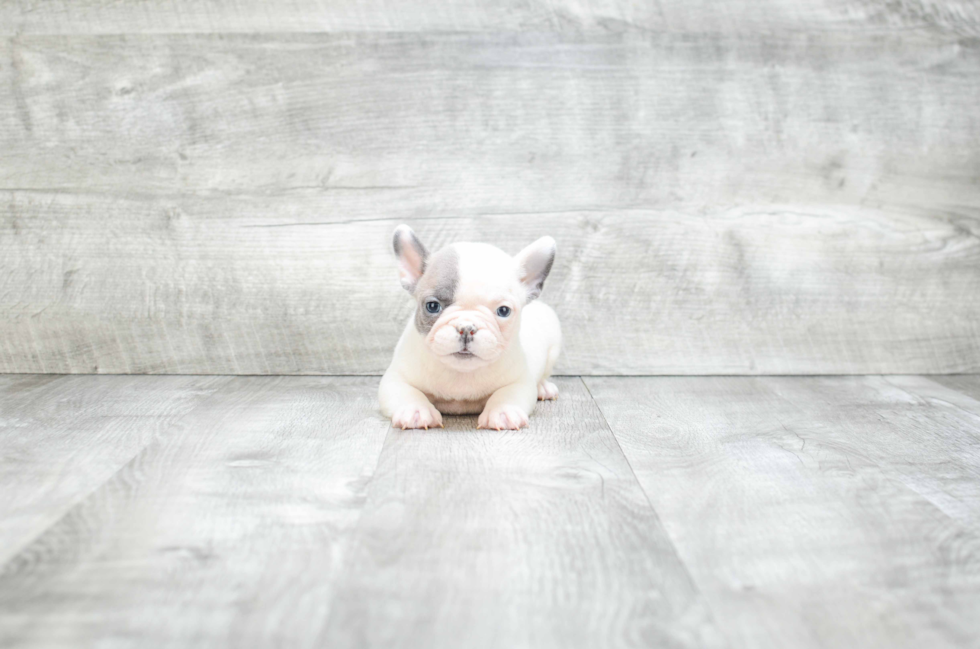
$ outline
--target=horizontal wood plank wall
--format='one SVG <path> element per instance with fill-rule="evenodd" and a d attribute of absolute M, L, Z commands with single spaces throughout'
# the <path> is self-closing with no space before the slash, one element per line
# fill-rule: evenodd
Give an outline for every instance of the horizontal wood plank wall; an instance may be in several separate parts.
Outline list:
<path fill-rule="evenodd" d="M 194 0 L 14 0 L 0 4 L 0 34 L 225 33 L 360 31 L 382 31 L 579 30 L 583 29 L 685 31 L 845 30 L 871 32 L 918 28 L 976 35 L 980 32 L 980 8 L 972 0 L 844 0 L 682 0 L 651 2 L 628 0 L 412 0 L 397 2 L 381 0 L 212 0 L 205 2 Z"/>
<path fill-rule="evenodd" d="M 408 221 L 433 248 L 457 239 L 485 239 L 513 252 L 543 233 L 559 239 L 559 258 L 544 295 L 563 319 L 567 345 L 558 372 L 594 374 L 980 372 L 980 43 L 943 29 L 902 32 L 818 29 L 810 32 L 701 34 L 626 32 L 329 34 L 32 36 L 27 28 L 4 41 L 0 104 L 0 372 L 371 373 L 382 372 L 411 305 L 399 288 L 388 247 L 392 227 Z M 118 31 L 141 31 L 128 22 L 124 11 Z"/>

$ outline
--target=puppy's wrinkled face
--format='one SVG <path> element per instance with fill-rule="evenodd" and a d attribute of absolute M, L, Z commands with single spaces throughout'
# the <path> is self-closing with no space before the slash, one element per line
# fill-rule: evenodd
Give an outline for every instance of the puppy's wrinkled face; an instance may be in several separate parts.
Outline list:
<path fill-rule="evenodd" d="M 417 302 L 415 325 L 429 350 L 444 363 L 457 371 L 470 372 L 493 363 L 503 354 L 520 330 L 520 315 L 523 307 L 538 296 L 554 257 L 554 241 L 546 236 L 514 258 L 491 245 L 476 243 L 454 243 L 429 256 L 408 226 L 400 226 L 395 232 L 394 248 L 399 260 L 403 286 L 412 293 Z"/>
<path fill-rule="evenodd" d="M 496 248 L 484 244 L 461 243 L 450 245 L 432 255 L 414 293 L 418 304 L 415 323 L 429 349 L 446 364 L 459 371 L 473 371 L 498 359 L 519 329 L 520 310 L 526 304 L 526 297 L 518 276 L 514 259 Z"/>

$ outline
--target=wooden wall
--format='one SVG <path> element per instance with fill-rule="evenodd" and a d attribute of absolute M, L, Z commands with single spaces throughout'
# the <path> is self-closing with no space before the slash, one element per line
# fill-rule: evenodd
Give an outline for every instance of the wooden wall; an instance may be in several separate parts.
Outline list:
<path fill-rule="evenodd" d="M 980 372 L 980 7 L 974 2 L 740 0 L 736 2 L 511 1 L 425 2 L 96 1 L 0 2 L 0 372 L 378 374 L 413 306 L 398 284 L 388 239 L 395 224 L 409 222 L 431 248 L 459 239 L 484 239 L 512 252 L 546 232 L 558 239 L 559 257 L 543 296 L 563 317 L 567 347 L 557 371 L 588 374 L 895 373 Z"/>

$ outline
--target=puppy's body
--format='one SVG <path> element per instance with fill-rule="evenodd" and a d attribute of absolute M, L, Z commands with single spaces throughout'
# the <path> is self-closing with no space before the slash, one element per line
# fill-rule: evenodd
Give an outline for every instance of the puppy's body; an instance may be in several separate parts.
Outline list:
<path fill-rule="evenodd" d="M 547 387 L 550 374 L 560 350 L 561 334 L 557 316 L 549 306 L 538 301 L 526 306 L 521 316 L 519 337 L 495 363 L 473 372 L 461 372 L 448 367 L 432 355 L 424 346 L 424 341 L 415 326 L 413 317 L 408 323 L 396 347 L 394 358 L 382 381 L 382 387 L 387 380 L 398 378 L 419 389 L 438 411 L 447 414 L 478 414 L 482 412 L 490 396 L 501 387 L 528 379 L 534 388 L 533 400 L 525 404 L 529 415 L 539 395 L 538 385 L 545 391 L 556 389 Z M 398 403 L 387 400 L 383 386 L 380 393 L 382 411 L 388 416 L 392 415 Z"/>
<path fill-rule="evenodd" d="M 519 428 L 526 425 L 538 399 L 555 399 L 558 390 L 548 379 L 560 351 L 561 333 L 558 318 L 550 307 L 534 300 L 540 292 L 554 256 L 554 241 L 547 237 L 540 240 L 513 258 L 487 244 L 455 243 L 430 256 L 408 227 L 402 226 L 395 232 L 395 249 L 399 259 L 403 285 L 417 298 L 417 308 L 396 346 L 393 361 L 381 381 L 379 398 L 382 410 L 398 428 L 441 426 L 441 414 L 480 414 L 478 426 L 494 428 Z"/>

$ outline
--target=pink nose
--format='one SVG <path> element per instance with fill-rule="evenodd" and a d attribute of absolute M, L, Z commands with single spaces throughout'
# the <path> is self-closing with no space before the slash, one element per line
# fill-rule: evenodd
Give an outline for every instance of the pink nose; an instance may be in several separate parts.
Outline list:
<path fill-rule="evenodd" d="M 460 323 L 455 325 L 455 327 L 460 335 L 465 337 L 466 336 L 472 337 L 478 330 L 476 326 L 470 323 Z"/>

